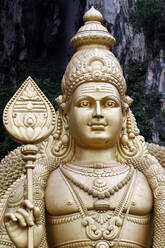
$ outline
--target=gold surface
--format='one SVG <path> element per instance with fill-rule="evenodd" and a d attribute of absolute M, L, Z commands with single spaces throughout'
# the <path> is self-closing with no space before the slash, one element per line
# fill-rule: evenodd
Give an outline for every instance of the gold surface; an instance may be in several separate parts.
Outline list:
<path fill-rule="evenodd" d="M 4 109 L 3 118 L 4 125 L 8 133 L 16 140 L 20 143 L 27 144 L 32 143 L 36 143 L 48 137 L 52 131 L 55 123 L 55 113 L 53 107 L 32 79 L 28 77 L 9 102 Z"/>
<path fill-rule="evenodd" d="M 115 40 L 101 23 L 103 15 L 92 7 L 84 16 L 84 24 L 73 38 L 71 42 L 76 51 L 68 65 L 62 80 L 62 90 L 63 94 L 56 99 L 59 105 L 59 109 L 55 116 L 51 105 L 38 88 L 29 77 L 8 104 L 4 112 L 4 125 L 12 137 L 27 145 L 13 151 L 0 164 L 0 176 L 2 180 L 2 185 L 0 203 L 0 222 L 1 226 L 0 233 L 0 247 L 15 247 L 22 248 L 27 247 L 29 239 L 29 247 L 51 248 L 56 247 L 90 247 L 103 248 L 114 247 L 149 248 L 153 236 L 154 243 L 153 248 L 165 248 L 165 175 L 164 171 L 165 161 L 164 148 L 151 144 L 146 144 L 137 127 L 136 121 L 130 109 L 132 99 L 125 95 L 126 85 L 122 70 L 118 61 L 110 50 L 114 46 Z M 25 167 L 27 171 L 27 183 L 25 179 Z M 35 104 L 39 96 L 40 104 Z M 4 176 L 7 171 L 8 176 L 4 181 Z M 37 106 L 44 111 L 39 113 Z M 30 239 L 34 232 L 34 240 Z M 27 233 L 29 227 L 31 231 Z"/>
<path fill-rule="evenodd" d="M 18 90 L 12 98 L 4 109 L 3 118 L 4 125 L 9 134 L 17 141 L 26 145 L 22 147 L 21 152 L 22 150 L 23 159 L 26 163 L 25 167 L 27 171 L 27 198 L 33 205 L 33 172 L 34 166 L 33 162 L 36 160 L 36 156 L 38 149 L 34 144 L 48 137 L 52 131 L 54 127 L 55 123 L 55 113 L 53 107 L 32 79 L 28 77 L 22 86 Z M 33 233 L 35 229 L 32 225 L 29 225 L 28 230 L 28 248 L 34 248 L 34 237 Z M 32 218 L 33 214 L 31 209 L 29 209 L 30 218 Z M 24 231 L 24 240 L 26 240 L 25 236 L 26 234 Z M 21 214 L 16 214 L 19 216 Z"/>

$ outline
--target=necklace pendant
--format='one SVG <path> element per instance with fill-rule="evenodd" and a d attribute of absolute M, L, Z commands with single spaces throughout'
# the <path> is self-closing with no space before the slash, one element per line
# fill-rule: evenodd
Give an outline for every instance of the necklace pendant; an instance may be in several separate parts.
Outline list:
<path fill-rule="evenodd" d="M 108 187 L 107 188 L 107 183 L 100 178 L 96 178 L 93 182 L 92 190 L 93 190 L 95 197 L 98 197 L 99 199 L 103 199 L 107 196 L 105 196 L 105 191 L 107 191 Z"/>
<path fill-rule="evenodd" d="M 102 179 L 101 178 L 98 178 L 94 179 L 93 183 L 93 187 L 100 192 L 104 191 L 107 187 L 107 183 Z"/>

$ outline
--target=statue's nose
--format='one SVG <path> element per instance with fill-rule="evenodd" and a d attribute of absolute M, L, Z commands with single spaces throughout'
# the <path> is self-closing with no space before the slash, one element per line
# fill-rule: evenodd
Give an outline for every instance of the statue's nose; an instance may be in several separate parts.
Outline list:
<path fill-rule="evenodd" d="M 101 106 L 100 101 L 96 101 L 96 103 L 94 111 L 92 117 L 95 118 L 103 118 L 102 110 Z"/>

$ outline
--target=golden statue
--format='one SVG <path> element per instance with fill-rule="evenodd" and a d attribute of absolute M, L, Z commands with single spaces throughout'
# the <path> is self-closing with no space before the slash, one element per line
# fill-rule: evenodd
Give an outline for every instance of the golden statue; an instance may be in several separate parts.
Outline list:
<path fill-rule="evenodd" d="M 15 248 L 53 248 L 58 247 L 62 248 L 87 247 L 105 248 L 112 247 L 149 248 L 153 240 L 153 248 L 165 248 L 165 148 L 152 144 L 147 144 L 144 139 L 139 133 L 135 119 L 130 109 L 132 99 L 125 95 L 126 89 L 126 83 L 119 63 L 111 51 L 115 40 L 101 23 L 102 15 L 92 7 L 83 17 L 85 23 L 70 42 L 76 51 L 68 65 L 62 80 L 62 90 L 63 94 L 56 99 L 59 105 L 59 110 L 55 113 L 50 103 L 30 77 L 25 82 L 5 107 L 3 119 L 5 127 L 11 136 L 24 145 L 16 149 L 3 159 L 0 164 L 0 177 L 1 181 L 0 198 L 0 248 Z"/>

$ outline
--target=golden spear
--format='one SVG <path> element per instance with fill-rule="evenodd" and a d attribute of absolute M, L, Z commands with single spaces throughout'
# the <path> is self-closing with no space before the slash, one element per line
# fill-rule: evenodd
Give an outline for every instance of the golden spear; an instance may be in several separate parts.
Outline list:
<path fill-rule="evenodd" d="M 33 204 L 33 176 L 34 162 L 36 159 L 36 155 L 38 151 L 38 148 L 35 144 L 40 142 L 47 138 L 53 130 L 56 121 L 54 108 L 33 80 L 29 77 L 28 77 L 8 103 L 5 108 L 3 115 L 3 122 L 6 129 L 10 136 L 15 140 L 20 143 L 25 145 L 21 148 L 23 159 L 26 163 L 25 162 L 25 167 L 27 171 L 27 178 L 28 198 Z M 33 235 L 33 227 L 28 227 L 28 248 L 34 248 Z"/>

